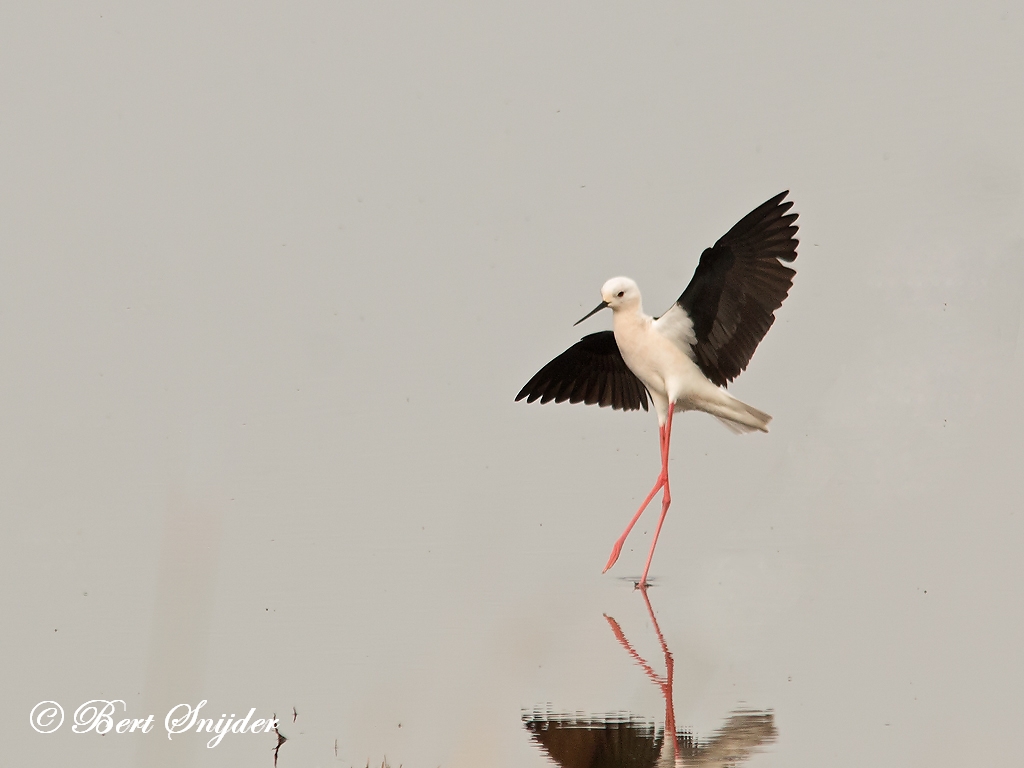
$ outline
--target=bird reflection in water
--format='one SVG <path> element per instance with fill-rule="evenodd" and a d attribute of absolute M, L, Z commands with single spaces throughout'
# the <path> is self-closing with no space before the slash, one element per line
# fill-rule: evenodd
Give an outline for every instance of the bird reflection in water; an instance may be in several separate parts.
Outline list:
<path fill-rule="evenodd" d="M 617 640 L 661 691 L 666 703 L 665 726 L 660 728 L 645 719 L 622 713 L 588 717 L 556 714 L 536 710 L 523 716 L 524 723 L 532 738 L 560 768 L 660 768 L 675 767 L 730 768 L 742 764 L 759 748 L 774 741 L 777 734 L 772 713 L 762 711 L 736 710 L 709 740 L 700 740 L 693 733 L 676 729 L 673 700 L 674 660 L 666 644 L 647 595 L 647 588 L 639 588 L 664 655 L 666 674 L 662 678 L 635 650 L 614 618 L 604 615 Z"/>

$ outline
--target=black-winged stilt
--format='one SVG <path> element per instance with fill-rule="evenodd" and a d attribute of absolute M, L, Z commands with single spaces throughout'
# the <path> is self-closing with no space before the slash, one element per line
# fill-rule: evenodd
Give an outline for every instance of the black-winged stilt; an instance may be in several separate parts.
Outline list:
<path fill-rule="evenodd" d="M 789 292 L 795 271 L 779 261 L 792 262 L 797 257 L 797 213 L 787 214 L 793 202 L 782 202 L 789 191 L 778 194 L 748 214 L 702 254 L 692 280 L 674 304 L 660 318 L 644 315 L 637 283 L 626 277 L 613 277 L 601 287 L 602 302 L 576 324 L 607 307 L 613 310 L 613 330 L 590 334 L 543 367 L 521 390 L 515 399 L 594 404 L 626 410 L 648 409 L 647 394 L 653 400 L 659 423 L 661 470 L 655 485 L 614 546 L 604 571 L 615 564 L 627 535 L 658 491 L 664 489 L 662 509 L 639 585 L 646 585 L 654 551 L 671 499 L 668 476 L 668 464 L 673 412 L 698 409 L 714 415 L 735 432 L 766 431 L 771 416 L 732 397 L 724 389 L 747 365 L 756 348 L 773 323 L 775 313 Z"/>

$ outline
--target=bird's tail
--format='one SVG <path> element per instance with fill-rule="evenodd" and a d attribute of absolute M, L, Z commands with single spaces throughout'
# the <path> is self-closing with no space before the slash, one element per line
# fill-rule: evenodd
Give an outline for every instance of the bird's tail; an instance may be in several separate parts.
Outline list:
<path fill-rule="evenodd" d="M 768 432 L 768 425 L 772 419 L 772 416 L 730 396 L 730 402 L 715 410 L 714 415 L 728 428 L 736 434 L 748 433 L 756 430 L 764 432 Z"/>

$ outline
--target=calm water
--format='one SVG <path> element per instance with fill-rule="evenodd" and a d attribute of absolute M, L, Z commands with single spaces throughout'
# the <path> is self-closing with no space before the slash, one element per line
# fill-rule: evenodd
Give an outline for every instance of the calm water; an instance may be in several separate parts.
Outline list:
<path fill-rule="evenodd" d="M 292 4 L 262 8 L 188 3 L 165 6 L 31 4 L 1 12 L 0 85 L 6 110 L 0 153 L 0 468 L 4 759 L 12 765 L 273 767 L 320 766 L 490 767 L 732 764 L 762 768 L 1021 764 L 1024 531 L 1022 297 L 1024 293 L 1024 101 L 1019 97 L 1024 15 L 1009 5 L 779 4 L 752 9 L 718 3 Z M 538 367 L 609 319 L 572 328 L 617 273 L 637 280 L 649 314 L 660 314 L 685 288 L 701 252 L 755 205 L 788 187 L 802 228 L 795 287 L 733 393 L 775 417 L 769 434 L 735 436 L 709 417 L 683 413 L 673 425 L 672 502 L 646 594 L 636 591 L 657 510 L 641 520 L 612 572 L 601 574 L 612 544 L 658 475 L 655 416 L 512 401 Z M 153 718 L 150 732 L 73 733 L 75 711 L 91 700 L 116 701 L 117 721 Z M 168 737 L 164 718 L 198 711 L 210 725 L 279 718 L 278 730 Z M 30 712 L 46 700 L 62 705 L 67 720 L 51 735 L 33 730 Z"/>

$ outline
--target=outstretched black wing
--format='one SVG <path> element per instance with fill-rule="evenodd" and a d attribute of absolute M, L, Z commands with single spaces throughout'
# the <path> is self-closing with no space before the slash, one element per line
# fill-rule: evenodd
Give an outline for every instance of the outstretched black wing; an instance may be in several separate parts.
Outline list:
<path fill-rule="evenodd" d="M 524 386 L 515 399 L 530 402 L 540 399 L 542 404 L 550 401 L 593 404 L 626 410 L 649 409 L 646 388 L 626 365 L 615 341 L 613 331 L 602 331 L 587 336 L 547 364 Z"/>
<path fill-rule="evenodd" d="M 774 314 L 788 294 L 795 271 L 783 265 L 780 261 L 792 262 L 797 257 L 797 214 L 786 214 L 793 202 L 782 202 L 788 191 L 775 196 L 744 217 L 710 248 L 704 251 L 692 280 L 676 302 L 692 321 L 695 341 L 693 348 L 695 361 L 707 378 L 717 385 L 724 386 L 744 370 L 759 343 L 774 322 Z"/>

